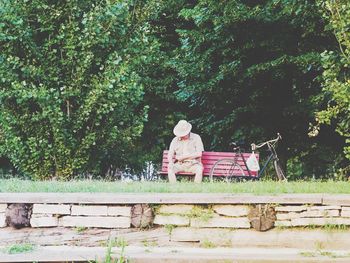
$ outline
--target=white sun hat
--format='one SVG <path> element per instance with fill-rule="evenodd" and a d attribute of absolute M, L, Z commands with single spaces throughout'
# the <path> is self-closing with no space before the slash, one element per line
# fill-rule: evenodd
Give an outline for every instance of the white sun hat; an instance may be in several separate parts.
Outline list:
<path fill-rule="evenodd" d="M 173 132 L 177 137 L 181 137 L 185 136 L 190 133 L 192 126 L 190 123 L 185 120 L 180 120 L 175 127 L 174 126 Z"/>

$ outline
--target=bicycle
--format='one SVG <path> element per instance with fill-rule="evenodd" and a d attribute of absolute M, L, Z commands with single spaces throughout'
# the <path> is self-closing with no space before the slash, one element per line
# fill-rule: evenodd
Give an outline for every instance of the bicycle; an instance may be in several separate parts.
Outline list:
<path fill-rule="evenodd" d="M 252 155 L 258 149 L 262 148 L 263 146 L 267 145 L 270 154 L 263 166 L 263 167 L 256 176 L 252 176 L 255 171 L 250 170 L 244 157 L 240 147 L 236 143 L 232 143 L 234 147 L 233 150 L 235 154 L 234 159 L 227 159 L 227 158 L 216 161 L 211 169 L 209 176 L 210 182 L 214 182 L 214 178 L 213 174 L 221 174 L 224 179 L 229 182 L 234 178 L 259 179 L 262 175 L 271 161 L 273 161 L 273 165 L 277 176 L 279 180 L 287 180 L 284 172 L 280 165 L 276 150 L 277 145 L 278 141 L 282 139 L 281 135 L 277 132 L 277 138 L 257 144 L 252 143 L 251 145 Z"/>

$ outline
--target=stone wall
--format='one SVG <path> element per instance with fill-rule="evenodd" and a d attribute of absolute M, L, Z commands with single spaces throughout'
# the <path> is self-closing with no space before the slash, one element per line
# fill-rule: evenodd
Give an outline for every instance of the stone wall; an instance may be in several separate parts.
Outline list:
<path fill-rule="evenodd" d="M 110 228 L 131 228 L 132 205 L 118 206 L 92 205 L 42 204 L 33 204 L 30 222 L 31 227 L 35 228 L 48 227 L 65 227 Z M 166 205 L 156 205 L 152 206 L 154 217 L 150 224 L 152 226 L 165 226 L 200 228 L 219 228 L 248 229 L 252 227 L 248 215 L 251 210 L 257 206 L 255 204 L 249 205 L 175 205 L 168 204 Z M 272 207 L 274 208 L 276 217 L 275 226 L 281 227 L 317 226 L 336 225 L 350 225 L 350 206 L 290 205 L 277 205 Z M 7 204 L 0 204 L 0 227 L 6 227 L 5 215 Z"/>
<path fill-rule="evenodd" d="M 154 220 L 154 224 L 163 225 L 186 226 L 198 228 L 251 228 L 251 224 L 248 216 L 249 212 L 257 206 L 255 203 L 251 205 L 220 205 L 204 206 L 182 205 L 161 205 L 157 212 Z M 275 226 L 280 227 L 320 226 L 335 225 L 345 225 L 350 226 L 350 206 L 332 206 L 310 205 L 269 205 L 274 208 L 276 217 Z"/>
<path fill-rule="evenodd" d="M 5 227 L 7 226 L 5 220 L 5 214 L 7 206 L 7 204 L 0 204 L 0 227 Z"/>
<path fill-rule="evenodd" d="M 250 228 L 250 223 L 247 216 L 249 211 L 249 206 L 243 205 L 209 205 L 205 206 L 183 205 L 161 205 L 156 211 L 153 225 L 162 225 L 187 226 L 197 228 Z"/>
<path fill-rule="evenodd" d="M 93 205 L 70 205 L 48 204 L 34 204 L 33 207 L 30 223 L 32 227 L 85 227 L 108 228 L 129 228 L 131 223 L 131 206 L 115 206 Z"/>
<path fill-rule="evenodd" d="M 290 227 L 305 226 L 310 226 L 341 225 L 350 225 L 350 206 L 328 206 L 300 205 L 298 206 L 279 206 L 275 207 L 276 215 L 277 219 L 275 223 L 276 226 Z"/>

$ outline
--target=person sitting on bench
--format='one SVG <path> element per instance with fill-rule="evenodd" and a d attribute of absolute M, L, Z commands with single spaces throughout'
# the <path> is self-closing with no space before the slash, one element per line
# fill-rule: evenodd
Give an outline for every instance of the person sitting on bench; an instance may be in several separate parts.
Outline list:
<path fill-rule="evenodd" d="M 202 183 L 203 166 L 201 160 L 203 150 L 204 152 L 204 147 L 201 138 L 198 134 L 191 133 L 192 125 L 185 120 L 180 120 L 174 128 L 173 132 L 176 137 L 172 141 L 169 148 L 168 157 L 169 166 L 168 167 L 168 177 L 170 183 L 176 183 L 176 173 L 181 172 L 189 172 L 195 174 L 194 183 Z"/>

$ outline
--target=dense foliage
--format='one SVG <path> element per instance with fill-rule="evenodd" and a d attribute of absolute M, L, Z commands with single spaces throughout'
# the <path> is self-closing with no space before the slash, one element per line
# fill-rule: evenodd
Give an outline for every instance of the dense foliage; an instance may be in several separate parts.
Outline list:
<path fill-rule="evenodd" d="M 179 87 L 177 94 L 180 99 L 187 101 L 194 111 L 193 118 L 206 136 L 207 145 L 213 149 L 227 149 L 230 141 L 244 140 L 248 142 L 257 141 L 274 137 L 277 132 L 283 133 L 283 143 L 279 149 L 281 159 L 286 164 L 289 159 L 303 166 L 301 175 L 318 176 L 330 172 L 336 163 L 342 161 L 337 159 L 334 149 L 339 148 L 339 139 L 332 131 L 324 131 L 321 139 L 311 139 L 307 136 L 309 123 L 313 120 L 315 111 L 322 105 L 322 101 L 318 99 L 321 89 L 318 77 L 322 73 L 321 54 L 325 49 L 333 49 L 336 43 L 331 32 L 324 32 L 324 23 L 314 1 L 216 1 L 201 0 L 194 7 L 181 9 L 180 15 L 189 22 L 190 26 L 178 29 L 181 45 L 176 63 L 176 68 L 180 75 Z M 292 169 L 290 174 L 296 174 L 296 169 Z"/>
<path fill-rule="evenodd" d="M 336 131 L 346 139 L 346 145 L 344 149 L 347 158 L 350 159 L 350 2 L 339 0 L 330 0 L 326 1 L 320 1 L 320 5 L 324 10 L 324 14 L 330 23 L 329 27 L 332 29 L 339 43 L 339 48 L 338 52 L 331 51 L 327 51 L 322 54 L 323 60 L 323 64 L 325 69 L 323 73 L 324 83 L 324 88 L 323 95 L 328 98 L 328 104 L 325 110 L 318 112 L 317 116 L 319 123 L 331 124 L 333 120 L 336 124 Z"/>
<path fill-rule="evenodd" d="M 162 150 L 168 146 L 172 136 L 172 128 L 180 118 L 188 118 L 194 125 L 194 131 L 201 133 L 207 150 L 228 150 L 229 141 L 243 139 L 248 143 L 273 137 L 279 131 L 285 139 L 279 149 L 283 164 L 289 169 L 289 178 L 332 176 L 337 169 L 347 165 L 342 153 L 343 137 L 349 139 L 349 82 L 346 74 L 349 56 L 349 9 L 338 4 L 343 1 L 327 1 L 318 5 L 313 0 L 228 0 L 220 1 L 200 0 L 188 1 L 184 0 L 64 1 L 39 0 L 25 1 L 0 0 L 0 154 L 20 172 L 39 179 L 57 178 L 64 179 L 80 174 L 106 175 L 128 167 L 142 169 L 145 161 L 159 162 Z M 320 132 L 319 136 L 310 138 L 307 133 L 317 111 L 319 123 L 331 123 Z M 332 8 L 338 8 L 342 17 L 333 16 Z"/>
<path fill-rule="evenodd" d="M 0 12 L 0 35 L 1 55 L 0 59 L 1 143 L 1 153 L 9 158 L 19 170 L 41 179 L 52 177 L 69 178 L 77 172 L 98 170 L 103 162 L 121 165 L 135 138 L 141 134 L 147 110 L 142 105 L 144 91 L 137 70 L 147 59 L 146 54 L 152 52 L 153 45 L 147 38 L 148 24 L 143 21 L 149 6 L 137 6 L 130 2 L 72 1 L 36 1 L 1 1 Z"/>
<path fill-rule="evenodd" d="M 182 40 L 181 55 L 177 63 L 177 68 L 181 77 L 178 94 L 181 99 L 188 100 L 191 106 L 197 108 L 198 122 L 212 139 L 212 147 L 225 147 L 231 139 L 256 137 L 262 139 L 262 134 L 272 136 L 278 131 L 284 134 L 290 145 L 297 144 L 306 136 L 307 125 L 312 113 L 312 96 L 318 92 L 318 86 L 314 79 L 320 67 L 320 52 L 329 43 L 328 39 L 320 35 L 321 24 L 314 17 L 313 6 L 309 4 L 299 6 L 299 10 L 294 10 L 292 6 L 282 2 L 268 1 L 264 4 L 251 6 L 238 1 L 217 2 L 209 1 L 200 1 L 193 9 L 183 9 L 180 14 L 194 24 L 192 28 L 178 30 Z M 299 140 L 291 139 L 297 135 Z M 296 11 L 303 14 L 298 17 Z"/>

